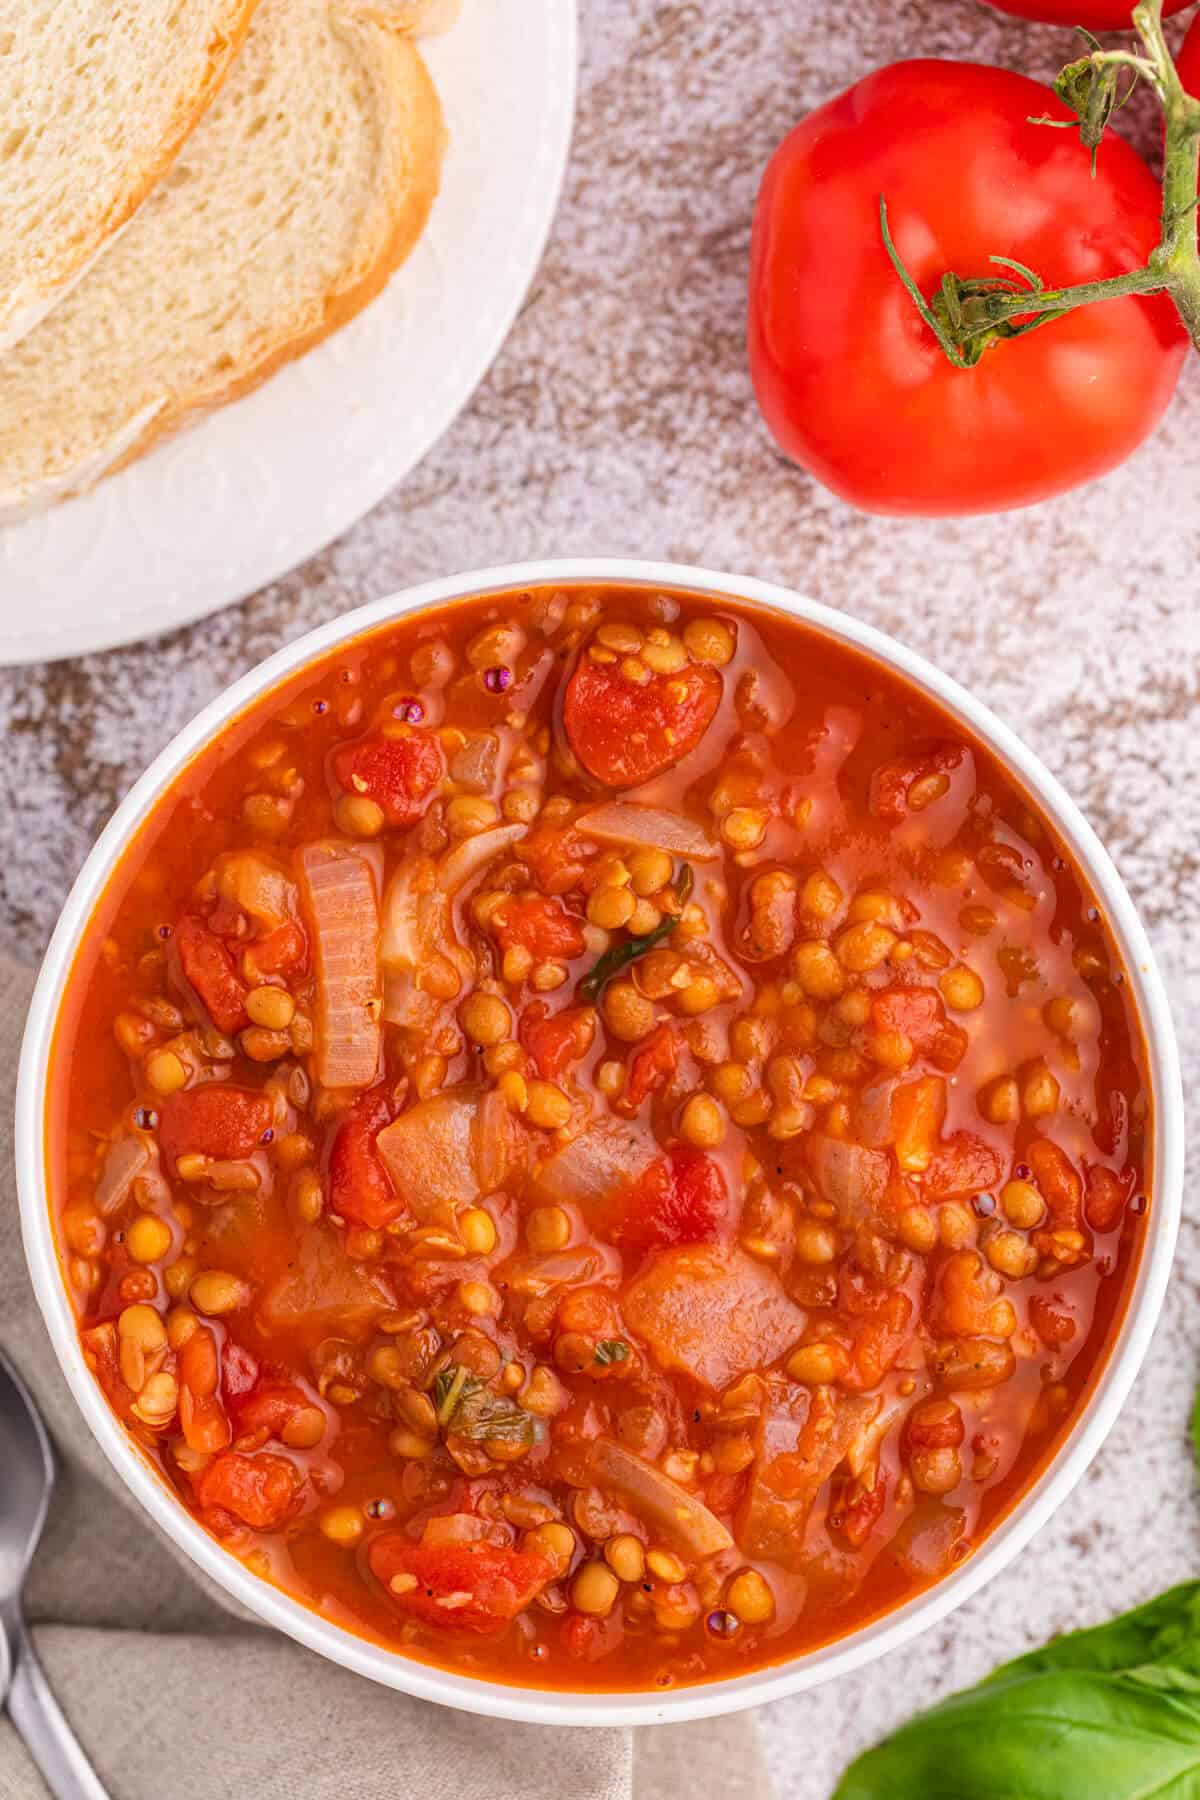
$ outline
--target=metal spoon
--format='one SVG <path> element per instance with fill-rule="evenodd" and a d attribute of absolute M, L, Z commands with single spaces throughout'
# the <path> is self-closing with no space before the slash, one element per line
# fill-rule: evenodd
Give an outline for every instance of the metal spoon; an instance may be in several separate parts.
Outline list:
<path fill-rule="evenodd" d="M 0 1698 L 56 1800 L 107 1800 L 106 1794 L 52 1694 L 37 1660 L 23 1619 L 21 1599 L 25 1578 L 44 1526 L 56 1472 L 49 1437 L 25 1385 L 5 1355 L 0 1350 Z"/>

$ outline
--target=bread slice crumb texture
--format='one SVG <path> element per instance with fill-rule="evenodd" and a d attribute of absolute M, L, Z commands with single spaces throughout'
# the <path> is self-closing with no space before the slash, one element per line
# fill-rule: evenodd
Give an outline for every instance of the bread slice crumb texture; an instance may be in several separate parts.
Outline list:
<path fill-rule="evenodd" d="M 30 331 L 118 231 L 165 170 L 216 93 L 249 25 L 257 0 L 0 0 L 0 350 Z"/>
<path fill-rule="evenodd" d="M 218 99 L 131 223 L 65 299 L 0 362 L 0 518 L 19 517 L 87 486 L 186 417 L 242 393 L 362 309 L 416 241 L 437 192 L 444 133 L 437 95 L 417 50 L 385 8 L 356 0 L 261 0 L 245 44 Z"/>

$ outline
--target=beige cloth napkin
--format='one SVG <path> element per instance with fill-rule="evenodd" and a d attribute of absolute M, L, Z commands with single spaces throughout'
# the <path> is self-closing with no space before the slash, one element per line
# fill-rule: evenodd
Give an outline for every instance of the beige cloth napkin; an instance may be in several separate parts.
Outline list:
<path fill-rule="evenodd" d="M 0 1341 L 21 1369 L 42 1409 L 59 1453 L 61 1474 L 49 1526 L 27 1588 L 26 1609 L 50 1683 L 114 1800 L 427 1800 L 517 1800 L 518 1796 L 554 1795 L 556 1800 L 675 1800 L 702 1787 L 729 1800 L 769 1800 L 770 1786 L 753 1722 L 748 1716 L 638 1731 L 541 1728 L 470 1717 L 387 1690 L 341 1670 L 246 1617 L 184 1560 L 126 1493 L 91 1438 L 62 1380 L 30 1289 L 20 1244 L 12 1153 L 12 1099 L 21 1033 L 32 984 L 30 973 L 0 958 Z M 45 1789 L 10 1723 L 0 1714 L 0 1800 L 44 1800 Z"/>

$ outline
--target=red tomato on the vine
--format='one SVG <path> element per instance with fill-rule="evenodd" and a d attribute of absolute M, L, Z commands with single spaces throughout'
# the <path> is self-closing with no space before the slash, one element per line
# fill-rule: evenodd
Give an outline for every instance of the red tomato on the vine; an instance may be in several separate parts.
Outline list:
<path fill-rule="evenodd" d="M 918 59 L 879 70 L 809 116 L 785 140 L 768 166 L 757 201 L 752 245 L 748 329 L 751 374 L 764 418 L 785 452 L 846 500 L 868 511 L 930 516 L 1003 510 L 1039 501 L 1102 475 L 1125 459 L 1155 428 L 1173 393 L 1189 340 L 1169 298 L 1124 297 L 1077 308 L 1022 338 L 994 341 L 971 370 L 953 367 L 917 311 L 887 255 L 880 228 L 879 199 L 885 197 L 894 244 L 921 292 L 929 299 L 948 270 L 969 278 L 1008 273 L 988 261 L 993 254 L 1016 259 L 1053 286 L 1095 281 L 1142 267 L 1159 240 L 1159 188 L 1135 150 L 1114 135 L 1104 140 L 1093 180 L 1090 159 L 1076 133 L 1029 122 L 1034 115 L 1069 116 L 1049 91 L 1021 75 L 973 64 Z"/>
<path fill-rule="evenodd" d="M 1059 25 L 1069 29 L 1079 26 L 1095 31 L 1132 30 L 1132 14 L 1135 0 L 1080 0 L 1079 5 L 1073 0 L 984 0 L 985 4 L 1003 12 L 1028 20 Z M 1190 4 L 1193 0 L 1164 0 L 1163 15 L 1168 18 Z"/>
<path fill-rule="evenodd" d="M 1176 60 L 1177 69 L 1186 92 L 1200 98 L 1200 13 L 1198 13 L 1189 28 Z"/>

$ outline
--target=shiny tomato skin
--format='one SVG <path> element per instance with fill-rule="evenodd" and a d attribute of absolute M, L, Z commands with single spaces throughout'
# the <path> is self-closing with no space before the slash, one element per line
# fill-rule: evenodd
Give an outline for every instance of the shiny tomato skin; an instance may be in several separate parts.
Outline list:
<path fill-rule="evenodd" d="M 294 1509 L 296 1496 L 301 1480 L 298 1470 L 288 1459 L 270 1453 L 250 1456 L 231 1450 L 220 1453 L 197 1477 L 195 1483 L 196 1497 L 200 1507 L 221 1509 L 254 1530 L 269 1531 L 277 1529 Z"/>
<path fill-rule="evenodd" d="M 550 1015 L 544 1002 L 536 1001 L 526 1006 L 520 1017 L 518 1031 L 520 1043 L 536 1066 L 539 1076 L 547 1080 L 557 1080 L 571 1064 L 585 1054 L 594 1036 L 594 1015 L 589 1007 L 573 1007 Z"/>
<path fill-rule="evenodd" d="M 638 1108 L 648 1095 L 666 1086 L 676 1072 L 679 1056 L 679 1041 L 674 1025 L 663 1021 L 634 1053 L 630 1061 L 625 1098 L 631 1107 Z"/>
<path fill-rule="evenodd" d="M 382 1230 L 407 1211 L 405 1199 L 396 1192 L 385 1165 L 375 1149 L 376 1136 L 390 1121 L 393 1112 L 383 1088 L 378 1088 L 362 1096 L 339 1125 L 329 1153 L 330 1209 L 341 1217 L 374 1230 Z"/>
<path fill-rule="evenodd" d="M 775 154 L 762 182 L 754 221 L 748 323 L 751 374 L 764 418 L 785 452 L 846 500 L 869 512 L 933 516 L 996 511 L 1040 501 L 1101 475 L 1123 461 L 1156 426 L 1173 392 L 1187 348 L 1186 333 L 1169 299 L 1131 297 L 1083 307 L 1018 340 L 994 344 L 971 371 L 952 366 L 919 316 L 886 255 L 878 214 L 884 196 L 896 247 L 923 293 L 932 294 L 947 269 L 961 276 L 990 274 L 993 253 L 1016 258 L 1053 286 L 1108 277 L 1143 265 L 1159 239 L 1159 189 L 1136 151 L 1111 134 L 1099 155 L 1096 179 L 1076 134 L 1030 123 L 1031 115 L 1067 116 L 1049 91 L 1023 76 L 979 65 L 918 59 L 879 70 L 802 121 Z"/>
<path fill-rule="evenodd" d="M 1177 70 L 1185 89 L 1192 95 L 1200 97 L 1200 12 L 1193 19 L 1176 59 Z"/>
<path fill-rule="evenodd" d="M 728 1231 L 730 1211 L 729 1192 L 720 1166 L 698 1149 L 678 1144 L 670 1152 L 655 1159 L 634 1183 L 611 1198 L 601 1210 L 599 1229 L 615 1244 L 626 1250 L 644 1251 L 720 1240 Z"/>
<path fill-rule="evenodd" d="M 158 1141 L 162 1153 L 172 1162 L 187 1151 L 221 1160 L 239 1160 L 249 1157 L 256 1149 L 273 1116 L 271 1099 L 266 1093 L 239 1088 L 231 1084 L 212 1082 L 176 1093 L 159 1103 Z"/>
<path fill-rule="evenodd" d="M 1026 20 L 1060 25 L 1069 30 L 1078 26 L 1094 31 L 1132 30 L 1133 0 L 1083 0 L 1077 5 L 1071 0 L 983 0 L 994 9 Z M 1168 18 L 1190 4 L 1193 0 L 1164 0 L 1163 15 Z M 1083 54 L 1077 50 L 1071 50 L 1070 55 Z"/>
<path fill-rule="evenodd" d="M 396 738 L 377 733 L 340 747 L 334 754 L 332 766 L 335 781 L 345 793 L 369 798 L 380 806 L 390 827 L 406 830 L 421 821 L 445 772 L 444 756 L 436 736 L 425 730 L 412 730 Z"/>
<path fill-rule="evenodd" d="M 558 957 L 572 958 L 582 953 L 586 942 L 580 921 L 566 910 L 558 900 L 538 895 L 507 900 L 494 916 L 501 949 L 522 948 L 539 960 Z"/>
<path fill-rule="evenodd" d="M 368 1562 L 372 1572 L 403 1612 L 441 1629 L 489 1635 L 502 1631 L 530 1602 L 555 1572 L 551 1561 L 534 1552 L 506 1549 L 480 1542 L 432 1545 L 414 1543 L 395 1531 L 376 1538 L 369 1547 Z M 416 1584 L 399 1591 L 391 1585 L 397 1576 Z"/>
<path fill-rule="evenodd" d="M 630 681 L 612 664 L 599 664 L 585 656 L 580 660 L 566 687 L 563 703 L 563 725 L 570 748 L 588 774 L 602 784 L 619 789 L 645 783 L 670 768 L 697 747 L 716 714 L 723 692 L 723 681 L 716 668 L 696 663 L 674 674 L 656 674 L 640 685 Z"/>
<path fill-rule="evenodd" d="M 247 989 L 236 969 L 231 952 L 217 935 L 194 915 L 184 915 L 175 931 L 175 948 L 183 975 L 220 1033 L 235 1034 L 248 1023 L 245 1007 Z"/>

